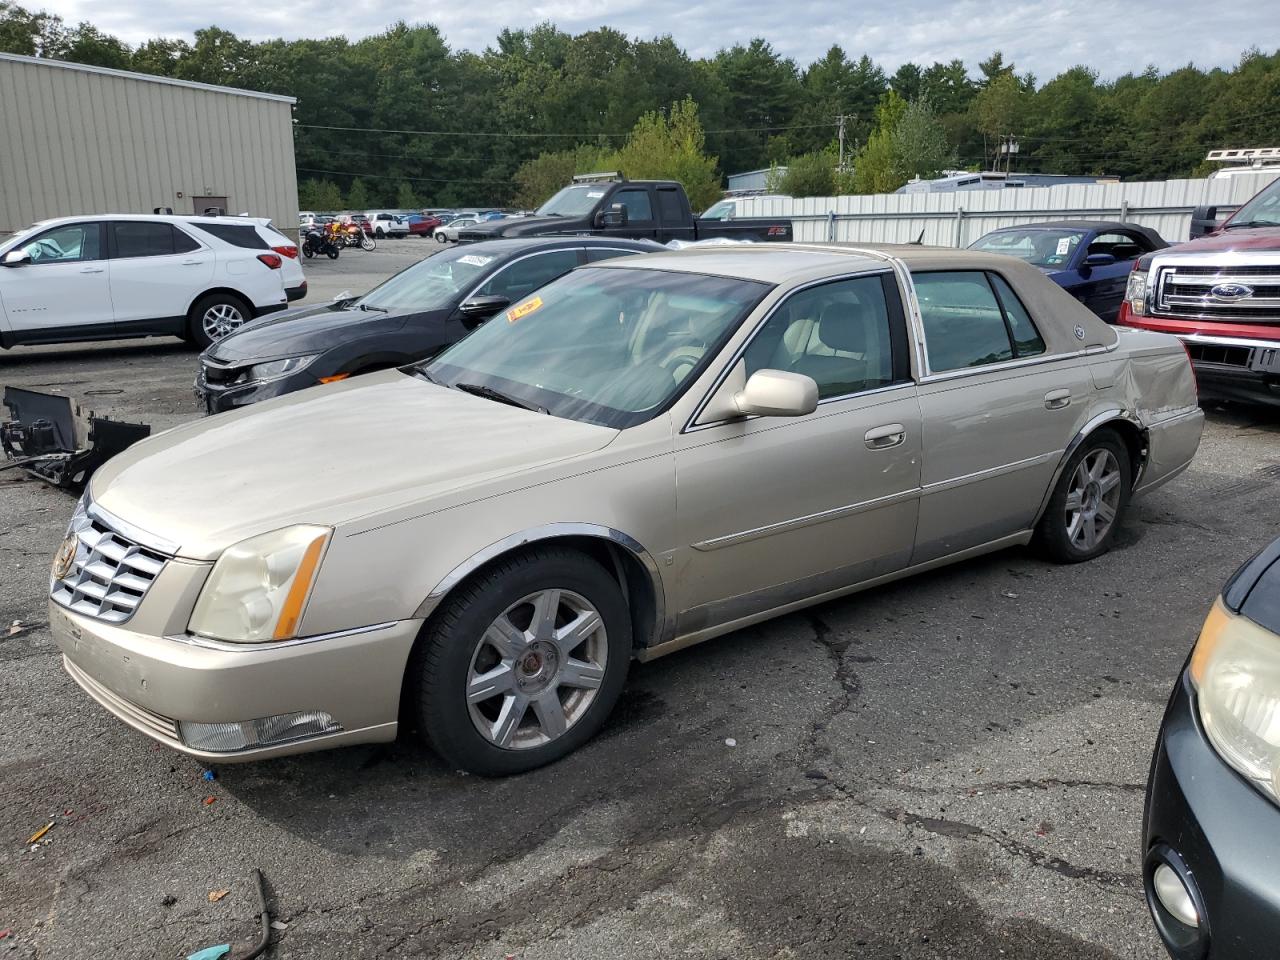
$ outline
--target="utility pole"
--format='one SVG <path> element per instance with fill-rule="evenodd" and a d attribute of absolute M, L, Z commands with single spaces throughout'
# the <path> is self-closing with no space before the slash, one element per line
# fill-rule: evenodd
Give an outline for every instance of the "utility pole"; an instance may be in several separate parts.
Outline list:
<path fill-rule="evenodd" d="M 836 121 L 838 126 L 838 141 L 839 145 L 838 164 L 838 169 L 843 170 L 845 166 L 844 158 L 845 154 L 846 121 L 854 118 L 841 114 L 836 117 Z"/>

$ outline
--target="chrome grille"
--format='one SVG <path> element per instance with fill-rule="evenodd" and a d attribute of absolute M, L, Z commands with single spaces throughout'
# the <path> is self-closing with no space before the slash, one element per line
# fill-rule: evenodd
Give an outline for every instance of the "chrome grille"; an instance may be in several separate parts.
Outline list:
<path fill-rule="evenodd" d="M 67 534 L 77 538 L 75 558 L 66 577 L 51 579 L 50 594 L 54 601 L 72 611 L 111 623 L 123 623 L 131 617 L 168 559 L 165 555 L 139 544 L 111 528 L 100 519 L 90 515 L 81 503 L 77 508 Z"/>
<path fill-rule="evenodd" d="M 1280 323 L 1280 264 L 1207 266 L 1209 265 L 1187 265 L 1161 266 L 1157 282 L 1156 312 L 1170 316 L 1257 323 Z M 1250 289 L 1248 296 L 1233 299 L 1215 296 L 1212 288 L 1224 284 L 1239 284 Z"/>

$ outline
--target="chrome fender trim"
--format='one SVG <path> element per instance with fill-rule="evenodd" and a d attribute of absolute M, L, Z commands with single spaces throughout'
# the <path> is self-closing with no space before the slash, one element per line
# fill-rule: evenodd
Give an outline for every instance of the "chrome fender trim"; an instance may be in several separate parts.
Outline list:
<path fill-rule="evenodd" d="M 1123 421 L 1136 428 L 1145 439 L 1147 432 L 1146 427 L 1133 415 L 1121 407 L 1117 407 L 1098 414 L 1086 423 L 1069 443 L 1061 456 L 1043 496 L 1042 501 L 1031 524 L 1031 529 L 1035 529 L 1048 506 L 1049 501 L 1069 460 L 1088 437 L 1098 429 L 1111 422 Z M 1146 463 L 1139 463 L 1130 491 L 1138 489 Z"/>
<path fill-rule="evenodd" d="M 642 563 L 647 573 L 654 598 L 654 635 L 636 646 L 648 646 L 666 639 L 670 628 L 663 584 L 658 566 L 649 553 L 638 541 L 621 531 L 600 524 L 580 522 L 558 522 L 539 526 L 508 536 L 485 547 L 454 568 L 434 587 L 412 615 L 413 619 L 424 619 L 430 615 L 449 592 L 464 579 L 485 564 L 521 546 L 568 537 L 589 537 L 607 541 L 621 547 Z"/>

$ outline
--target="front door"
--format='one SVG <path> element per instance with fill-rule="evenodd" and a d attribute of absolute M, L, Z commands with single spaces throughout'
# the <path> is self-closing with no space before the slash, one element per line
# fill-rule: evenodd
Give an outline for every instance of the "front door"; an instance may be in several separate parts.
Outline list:
<path fill-rule="evenodd" d="M 616 191 L 610 199 L 610 206 L 621 205 L 625 210 L 627 215 L 626 222 L 620 226 L 607 230 L 607 235 L 638 239 L 654 239 L 657 234 L 657 223 L 651 191 L 644 187 L 626 187 Z"/>
<path fill-rule="evenodd" d="M 919 404 L 909 374 L 906 327 L 895 282 L 887 272 L 842 279 L 804 288 L 781 303 L 725 374 L 743 380 L 760 369 L 781 369 L 810 376 L 818 383 L 820 402 L 814 414 L 793 418 L 755 417 L 695 423 L 676 438 L 677 519 L 680 544 L 678 633 L 692 633 L 860 582 L 907 565 L 910 556 L 918 511 L 921 429 Z"/>
<path fill-rule="evenodd" d="M 7 318 L 9 337 L 16 342 L 48 342 L 80 336 L 91 337 L 103 336 L 111 332 L 113 320 L 107 261 L 105 257 L 101 222 L 62 224 L 40 233 L 17 249 L 27 252 L 28 261 L 20 265 L 0 268 L 0 315 Z"/>
<path fill-rule="evenodd" d="M 923 320 L 930 373 L 918 387 L 925 435 L 919 527 L 912 563 L 926 562 L 1024 531 L 1032 524 L 1064 449 L 1079 429 L 1094 387 L 1083 356 L 1049 360 L 1046 344 L 1015 291 L 999 273 L 978 271 L 917 272 L 913 277 Z"/>

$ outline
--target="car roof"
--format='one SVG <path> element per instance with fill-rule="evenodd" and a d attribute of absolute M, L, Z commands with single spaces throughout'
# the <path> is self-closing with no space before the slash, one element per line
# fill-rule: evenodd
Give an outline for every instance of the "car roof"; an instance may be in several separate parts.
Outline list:
<path fill-rule="evenodd" d="M 1148 234 L 1155 234 L 1153 229 L 1133 222 L 1099 220 L 1058 220 L 1011 225 L 990 230 L 987 234 L 1016 230 L 1041 229 L 1069 229 L 1090 230 L 1101 233 L 1117 230 L 1123 230 Z"/>
<path fill-rule="evenodd" d="M 203 215 L 120 214 L 114 213 L 104 213 L 52 218 L 35 222 L 32 227 L 47 228 L 66 223 L 76 223 L 107 220 L 116 221 L 136 221 L 199 224 L 224 223 L 266 225 L 271 223 L 270 218 L 260 217 L 246 217 L 234 215 L 207 216 Z"/>

